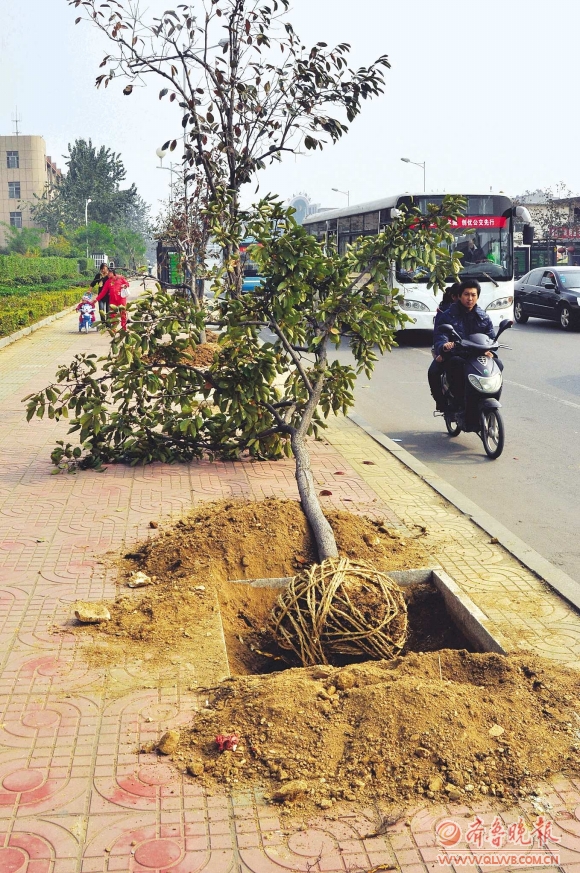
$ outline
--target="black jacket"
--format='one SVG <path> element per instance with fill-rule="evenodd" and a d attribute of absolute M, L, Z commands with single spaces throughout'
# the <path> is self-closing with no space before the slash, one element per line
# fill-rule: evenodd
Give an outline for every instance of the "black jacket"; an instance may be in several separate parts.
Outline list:
<path fill-rule="evenodd" d="M 441 330 L 442 324 L 451 324 L 462 339 L 466 338 L 472 334 L 482 333 L 494 339 L 495 333 L 491 319 L 483 309 L 476 305 L 472 311 L 468 310 L 459 302 L 454 302 L 435 324 L 434 347 L 436 355 L 441 354 L 443 345 L 450 341 L 450 337 Z"/>
<path fill-rule="evenodd" d="M 105 283 L 109 277 L 109 274 L 103 277 L 99 271 L 93 280 L 90 284 L 90 288 L 96 288 L 97 296 L 101 291 Z M 104 300 L 109 296 L 106 294 Z"/>

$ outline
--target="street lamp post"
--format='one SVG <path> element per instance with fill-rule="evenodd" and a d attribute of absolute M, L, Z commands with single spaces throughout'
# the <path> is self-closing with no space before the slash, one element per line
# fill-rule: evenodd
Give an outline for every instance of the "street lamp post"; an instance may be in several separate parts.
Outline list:
<path fill-rule="evenodd" d="M 408 158 L 403 157 L 401 160 L 402 162 L 413 164 L 422 168 L 423 170 L 423 180 L 424 184 L 423 187 L 424 193 L 426 190 L 426 172 L 425 168 L 426 166 L 426 162 L 418 162 L 412 161 Z"/>
<path fill-rule="evenodd" d="M 350 203 L 350 191 L 343 191 L 339 189 L 335 188 L 330 189 L 335 192 L 340 193 L 346 196 L 347 196 L 347 207 L 349 207 Z"/>
<path fill-rule="evenodd" d="M 88 198 L 85 202 L 85 216 L 86 238 L 86 258 L 88 262 L 89 256 L 89 251 L 88 228 L 88 205 L 92 202 L 92 198 Z"/>
<path fill-rule="evenodd" d="M 157 169 L 161 169 L 169 171 L 172 175 L 171 174 L 170 189 L 170 204 L 173 200 L 173 174 L 178 172 L 174 167 L 173 163 L 171 162 L 169 167 L 164 167 L 162 161 L 168 151 L 163 149 L 159 148 L 155 151 L 160 160 L 160 163 Z"/>

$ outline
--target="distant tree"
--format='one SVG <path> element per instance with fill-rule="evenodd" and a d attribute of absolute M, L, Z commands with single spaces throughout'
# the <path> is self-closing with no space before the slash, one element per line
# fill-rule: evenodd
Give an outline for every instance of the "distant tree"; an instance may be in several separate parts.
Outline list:
<path fill-rule="evenodd" d="M 13 253 L 25 255 L 39 255 L 41 250 L 42 232 L 35 228 L 17 228 L 2 222 L 3 227 L 5 228 L 6 246 L 9 253 Z"/>
<path fill-rule="evenodd" d="M 289 9 L 289 0 L 197 0 L 166 11 L 161 16 L 147 19 L 136 1 L 102 3 L 98 0 L 68 0 L 70 5 L 81 9 L 112 44 L 111 54 L 107 54 L 100 65 L 109 71 L 97 76 L 97 87 L 124 79 L 126 96 L 151 76 L 163 85 L 158 97 L 166 97 L 177 106 L 184 134 L 184 160 L 189 167 L 199 167 L 204 173 L 210 200 L 226 205 L 219 222 L 228 228 L 224 255 L 226 286 L 234 293 L 240 292 L 242 279 L 238 234 L 230 231 L 239 230 L 240 189 L 269 163 L 302 148 L 309 150 L 322 149 L 327 140 L 338 141 L 361 110 L 363 101 L 384 91 L 384 70 L 391 65 L 384 54 L 368 67 L 348 68 L 349 45 L 343 42 L 330 50 L 324 41 L 309 48 L 302 44 L 292 25 L 280 17 Z M 174 151 L 178 140 L 167 134 L 165 146 Z"/>
<path fill-rule="evenodd" d="M 57 187 L 47 188 L 41 198 L 37 198 L 31 206 L 31 211 L 35 221 L 50 233 L 57 233 L 63 225 L 72 228 L 84 225 L 86 200 L 90 198 L 90 217 L 99 224 L 115 225 L 123 223 L 133 217 L 134 211 L 142 208 L 135 184 L 124 190 L 119 186 L 127 174 L 120 155 L 103 146 L 96 148 L 91 140 L 77 139 L 73 144 L 69 144 L 65 162 L 68 170 Z"/>
<path fill-rule="evenodd" d="M 145 238 L 151 237 L 153 230 L 153 224 L 150 213 L 151 209 L 148 203 L 139 195 L 137 195 L 125 213 L 121 225 L 123 227 L 140 234 Z"/>
<path fill-rule="evenodd" d="M 143 235 L 126 227 L 119 227 L 114 230 L 113 235 L 113 248 L 112 252 L 116 264 L 124 268 L 128 268 L 134 271 L 143 263 L 146 251 L 146 244 Z"/>
<path fill-rule="evenodd" d="M 87 226 L 82 226 L 69 233 L 75 245 L 75 254 L 79 256 L 86 251 L 87 241 L 88 243 L 89 252 L 112 254 L 115 244 L 115 238 L 111 228 L 105 224 L 94 221 L 90 221 Z"/>
<path fill-rule="evenodd" d="M 536 232 L 536 238 L 542 240 L 549 240 L 554 238 L 554 229 L 570 223 L 570 207 L 566 200 L 572 196 L 572 192 L 566 183 L 560 181 L 557 185 L 526 192 L 515 200 L 525 205 L 530 212 Z"/>
<path fill-rule="evenodd" d="M 203 292 L 198 281 L 206 272 L 206 256 L 211 234 L 211 217 L 207 210 L 209 195 L 204 175 L 199 172 L 188 175 L 188 184 L 181 180 L 172 187 L 172 195 L 163 205 L 154 229 L 155 237 L 172 245 L 181 255 L 182 268 L 188 280 L 192 297 L 200 307 L 203 302 Z"/>
<path fill-rule="evenodd" d="M 84 255 L 83 251 L 76 252 L 78 245 L 64 232 L 51 235 L 49 245 L 43 251 L 43 255 L 48 256 L 56 256 L 63 257 L 76 256 L 80 257 Z"/>

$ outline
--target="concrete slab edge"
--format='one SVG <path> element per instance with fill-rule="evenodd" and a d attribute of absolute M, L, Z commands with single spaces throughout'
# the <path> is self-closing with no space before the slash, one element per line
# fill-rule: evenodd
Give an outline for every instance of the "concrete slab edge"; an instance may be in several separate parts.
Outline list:
<path fill-rule="evenodd" d="M 74 307 L 70 307 L 66 309 L 45 318 L 14 333 L 0 339 L 0 350 L 22 338 L 29 335 L 37 330 L 50 324 L 54 321 L 61 318 L 74 311 Z"/>
<path fill-rule="evenodd" d="M 347 416 L 351 421 L 419 477 L 500 544 L 523 565 L 541 579 L 573 606 L 580 611 L 580 585 L 515 535 L 506 527 L 417 459 L 409 452 L 367 422 L 356 413 L 351 413 Z"/>
<path fill-rule="evenodd" d="M 446 572 L 441 569 L 434 569 L 432 573 L 432 580 L 444 599 L 447 611 L 457 626 L 478 651 L 487 652 L 495 652 L 505 655 L 507 652 L 496 637 L 489 630 L 486 625 L 490 621 L 484 613 Z"/>

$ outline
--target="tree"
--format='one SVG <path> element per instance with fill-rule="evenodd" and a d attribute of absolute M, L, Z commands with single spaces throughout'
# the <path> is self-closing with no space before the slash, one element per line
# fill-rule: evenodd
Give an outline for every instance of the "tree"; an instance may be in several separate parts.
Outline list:
<path fill-rule="evenodd" d="M 37 198 L 31 209 L 35 221 L 52 233 L 57 233 L 62 226 L 73 228 L 84 225 L 86 200 L 91 199 L 90 216 L 94 222 L 111 226 L 122 223 L 140 207 L 136 187 L 132 184 L 128 189 L 121 189 L 120 184 L 126 177 L 126 171 L 120 155 L 103 146 L 97 149 L 90 140 L 78 139 L 68 146 L 69 153 L 65 161 L 68 171 L 56 187 L 46 190 L 42 198 Z"/>
<path fill-rule="evenodd" d="M 197 0 L 166 11 L 161 17 L 148 20 L 141 14 L 139 4 L 128 0 L 102 3 L 98 0 L 69 0 L 69 5 L 83 9 L 98 29 L 109 39 L 113 47 L 100 64 L 109 71 L 98 76 L 95 84 L 107 87 L 112 81 L 129 80 L 122 93 L 129 95 L 150 76 L 161 81 L 160 99 L 166 97 L 178 107 L 184 134 L 184 159 L 188 167 L 199 167 L 205 175 L 210 201 L 224 205 L 221 224 L 230 226 L 224 253 L 227 289 L 238 294 L 242 280 L 239 247 L 239 191 L 266 164 L 300 148 L 322 149 L 327 140 L 338 141 L 361 110 L 363 101 L 384 91 L 384 70 L 390 66 L 385 54 L 369 66 L 353 70 L 348 67 L 349 44 L 343 43 L 331 49 L 322 41 L 310 48 L 303 45 L 289 22 L 282 21 L 281 15 L 288 10 L 290 0 Z M 178 140 L 168 135 L 165 147 L 175 150 Z"/>
<path fill-rule="evenodd" d="M 119 266 L 136 271 L 143 262 L 146 251 L 146 245 L 142 234 L 125 227 L 120 227 L 115 230 L 113 236 L 114 241 L 113 252 L 115 263 Z"/>
<path fill-rule="evenodd" d="M 130 204 L 123 217 L 122 226 L 145 237 L 150 237 L 152 233 L 152 222 L 150 214 L 150 206 L 138 194 Z"/>
<path fill-rule="evenodd" d="M 442 289 L 448 277 L 459 275 L 460 257 L 451 253 L 453 238 L 447 218 L 456 218 L 463 204 L 459 198 L 445 198 L 442 207 L 431 207 L 426 217 L 413 210 L 396 219 L 379 235 L 359 239 L 344 255 L 323 247 L 278 202 L 266 197 L 248 219 L 248 229 L 257 242 L 251 253 L 266 281 L 251 294 L 222 298 L 219 305 L 220 350 L 211 364 L 198 364 L 195 353 L 203 325 L 203 313 L 185 299 L 162 292 L 144 295 L 131 305 L 130 329 L 114 334 L 109 354 L 99 362 L 94 355 L 77 355 L 72 363 L 59 368 L 55 382 L 28 399 L 27 416 L 73 417 L 69 431 L 78 433 L 81 445 L 58 443 L 51 457 L 58 467 L 77 461 L 82 466 L 98 467 L 114 460 L 129 463 L 186 460 L 201 456 L 276 458 L 294 455 L 301 502 L 314 534 L 320 560 L 337 554 L 333 532 L 322 512 L 311 471 L 305 437 L 318 433 L 328 415 L 344 413 L 355 403 L 353 391 L 357 373 L 371 375 L 376 359 L 375 347 L 381 353 L 391 348 L 394 332 L 408 320 L 392 287 L 392 264 L 397 261 L 403 269 L 426 269 L 431 284 Z M 353 357 L 353 365 L 342 364 L 329 353 L 345 337 Z M 224 233 L 219 206 L 215 206 L 213 233 L 218 237 Z M 259 332 L 267 327 L 276 339 L 263 343 Z"/>
<path fill-rule="evenodd" d="M 551 240 L 557 237 L 556 229 L 569 223 L 570 209 L 568 199 L 572 196 L 572 192 L 564 182 L 560 182 L 554 187 L 548 187 L 544 189 L 539 189 L 533 192 L 527 191 L 514 202 L 524 204 L 529 210 L 535 227 L 537 231 L 537 238 L 541 240 Z"/>
<path fill-rule="evenodd" d="M 14 253 L 24 255 L 39 255 L 41 250 L 42 232 L 35 228 L 27 228 L 29 227 L 18 228 L 2 222 L 5 229 L 6 239 L 6 247 L 10 253 Z"/>
<path fill-rule="evenodd" d="M 211 217 L 207 210 L 209 196 L 204 174 L 197 172 L 188 176 L 189 184 L 184 181 L 172 187 L 172 195 L 159 216 L 155 232 L 156 238 L 172 245 L 181 254 L 181 267 L 189 287 L 189 293 L 194 304 L 201 309 L 204 304 L 204 279 L 208 277 L 206 258 L 210 237 Z"/>

